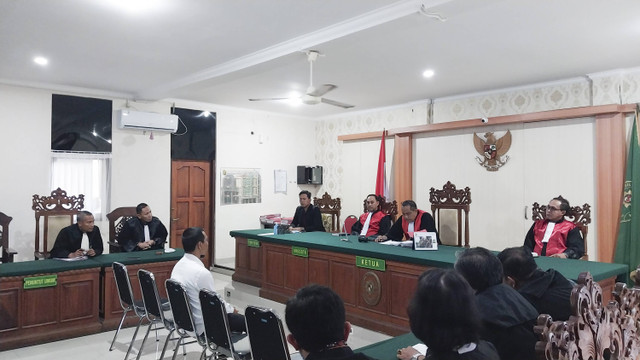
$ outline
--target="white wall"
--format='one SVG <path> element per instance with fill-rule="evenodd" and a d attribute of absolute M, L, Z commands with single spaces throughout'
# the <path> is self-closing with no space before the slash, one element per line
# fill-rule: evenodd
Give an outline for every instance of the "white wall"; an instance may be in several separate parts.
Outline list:
<path fill-rule="evenodd" d="M 488 131 L 494 131 L 497 138 L 502 137 L 508 128 L 512 135 L 512 146 L 507 154 L 510 158 L 504 166 L 495 172 L 487 171 L 476 162 L 475 157 L 479 156 L 473 145 L 473 129 L 457 130 L 416 136 L 414 140 L 414 188 L 415 200 L 422 209 L 430 211 L 429 192 L 430 187 L 440 189 L 449 180 L 460 189 L 468 186 L 471 190 L 470 223 L 470 246 L 482 246 L 493 250 L 522 245 L 526 233 L 531 225 L 531 205 L 534 201 L 544 205 L 552 198 L 561 194 L 571 202 L 572 206 L 588 203 L 595 209 L 595 201 L 593 133 L 593 119 L 575 119 L 566 121 L 551 121 L 543 123 L 475 129 L 481 138 Z M 594 241 L 597 226 L 594 221 L 589 227 L 588 249 L 591 258 L 595 259 L 597 248 Z M 597 214 L 592 210 L 593 221 Z"/>
<path fill-rule="evenodd" d="M 19 251 L 16 260 L 26 260 L 33 259 L 35 226 L 34 213 L 32 209 L 32 195 L 37 194 L 49 194 L 50 171 L 51 117 L 51 93 L 47 91 L 0 85 L 0 134 L 0 175 L 1 179 L 0 196 L 0 211 L 14 218 L 10 225 L 10 235 L 11 247 Z"/>
<path fill-rule="evenodd" d="M 354 215 L 358 218 L 363 212 L 363 203 L 367 195 L 375 192 L 376 181 L 378 162 L 381 140 L 379 139 L 356 141 L 346 141 L 342 146 L 342 156 L 345 161 L 343 165 L 343 177 L 345 180 L 342 186 L 343 191 L 340 195 L 342 208 L 341 215 L 341 222 L 349 215 Z M 390 182 L 393 171 L 392 167 L 394 152 L 394 145 L 393 138 L 387 138 L 385 142 L 385 148 L 387 167 L 387 183 L 391 192 L 393 187 Z M 395 199 L 392 193 L 389 198 Z"/>
<path fill-rule="evenodd" d="M 170 186 L 171 168 L 170 149 L 171 141 L 170 134 L 154 132 L 151 139 L 151 133 L 137 130 L 119 130 L 115 116 L 112 128 L 112 168 L 111 191 L 111 210 L 123 206 L 135 206 L 142 202 L 147 203 L 152 210 L 154 216 L 157 216 L 169 229 L 170 219 Z M 170 104 L 164 103 L 143 104 L 139 103 L 130 103 L 129 105 L 136 110 L 161 113 L 170 113 Z M 117 98 L 113 103 L 114 114 L 116 110 L 125 108 L 125 102 Z"/>
<path fill-rule="evenodd" d="M 215 237 L 216 258 L 234 258 L 235 244 L 229 233 L 231 229 L 259 228 L 259 215 L 276 212 L 289 216 L 293 215 L 300 189 L 295 182 L 297 165 L 315 164 L 314 132 L 315 122 L 307 119 L 287 118 L 274 115 L 222 108 L 212 104 L 182 102 L 176 102 L 176 106 L 218 112 L 217 122 L 216 201 Z M 34 215 L 31 205 L 32 194 L 48 195 L 50 191 L 51 94 L 55 92 L 47 90 L 0 85 L 0 106 L 3 110 L 0 119 L 1 130 L 0 135 L 0 166 L 3 170 L 0 192 L 0 210 L 13 218 L 10 228 L 11 246 L 18 250 L 17 261 L 32 260 L 35 231 Z M 120 130 L 114 121 L 112 132 L 112 168 L 110 210 L 122 206 L 132 206 L 144 201 L 150 205 L 154 214 L 169 227 L 170 222 L 170 186 L 171 182 L 170 135 L 161 133 L 150 134 L 140 131 Z M 224 167 L 247 168 L 260 168 L 262 177 L 262 203 L 254 204 L 219 206 L 219 191 L 220 169 Z M 274 194 L 273 169 L 283 169 L 288 171 L 288 194 Z M 170 113 L 171 102 L 142 103 L 129 102 L 129 106 L 140 111 Z M 112 99 L 114 112 L 127 106 L 124 99 Z M 107 224 L 98 222 L 105 242 L 108 237 Z M 92 96 L 85 94 L 69 94 L 80 96 Z"/>
<path fill-rule="evenodd" d="M 315 121 L 303 119 L 217 106 L 210 104 L 174 100 L 177 107 L 211 111 L 216 113 L 216 172 L 214 189 L 215 193 L 215 232 L 214 236 L 215 256 L 215 264 L 223 261 L 225 266 L 230 259 L 235 258 L 235 240 L 228 234 L 231 230 L 260 228 L 259 216 L 272 213 L 280 213 L 284 216 L 292 217 L 298 204 L 298 193 L 303 189 L 311 191 L 314 196 L 318 187 L 306 185 L 299 187 L 296 183 L 296 165 L 316 165 L 314 158 L 315 151 L 314 142 Z M 255 168 L 260 169 L 262 184 L 262 202 L 254 204 L 242 204 L 220 205 L 221 170 L 226 168 Z M 287 194 L 274 193 L 274 172 L 277 169 L 287 170 Z"/>

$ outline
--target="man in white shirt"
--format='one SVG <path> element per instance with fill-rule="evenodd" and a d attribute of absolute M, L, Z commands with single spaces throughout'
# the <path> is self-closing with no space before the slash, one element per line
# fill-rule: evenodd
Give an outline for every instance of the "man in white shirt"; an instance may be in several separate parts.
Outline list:
<path fill-rule="evenodd" d="M 185 230 L 182 235 L 182 241 L 185 252 L 184 256 L 177 262 L 172 271 L 171 278 L 178 281 L 185 287 L 189 300 L 195 324 L 195 328 L 198 335 L 204 334 L 204 326 L 199 297 L 200 290 L 204 288 L 215 292 L 214 281 L 210 271 L 206 269 L 200 258 L 204 258 L 208 250 L 208 237 L 202 228 L 192 227 Z M 227 311 L 230 329 L 234 332 L 242 332 L 246 331 L 244 316 L 238 313 L 234 307 L 225 302 L 225 306 Z"/>

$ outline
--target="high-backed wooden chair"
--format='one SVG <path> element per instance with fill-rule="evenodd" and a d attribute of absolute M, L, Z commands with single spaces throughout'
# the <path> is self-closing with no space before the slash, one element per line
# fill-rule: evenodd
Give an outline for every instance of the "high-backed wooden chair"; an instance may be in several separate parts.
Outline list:
<path fill-rule="evenodd" d="M 574 223 L 580 230 L 584 243 L 584 255 L 580 258 L 583 260 L 588 260 L 587 249 L 587 242 L 588 226 L 591 222 L 591 213 L 589 204 L 586 203 L 582 206 L 572 206 L 565 214 L 565 219 Z M 532 206 L 532 221 L 541 220 L 545 218 L 546 210 L 547 205 L 541 205 L 535 201 Z M 562 198 L 562 195 L 557 197 Z"/>
<path fill-rule="evenodd" d="M 449 181 L 440 189 L 430 188 L 430 198 L 431 208 L 441 240 L 446 244 L 452 244 L 460 247 L 463 246 L 463 233 L 464 235 L 464 247 L 469 247 L 469 214 L 471 201 L 470 188 L 466 187 L 463 189 L 457 189 L 456 186 Z M 451 241 L 452 231 L 443 231 L 442 218 L 441 210 L 447 211 L 452 210 L 456 211 L 457 237 L 457 241 Z M 464 215 L 464 233 L 462 229 L 463 217 Z"/>
<path fill-rule="evenodd" d="M 134 206 L 132 207 L 119 207 L 115 209 L 106 215 L 109 222 L 109 238 L 108 242 L 109 244 L 110 253 L 121 252 L 121 247 L 117 240 L 117 237 L 126 222 L 130 219 L 136 216 L 136 207 Z"/>
<path fill-rule="evenodd" d="M 398 207 L 396 199 L 388 203 L 383 196 L 380 196 L 379 205 L 378 210 L 382 211 L 385 214 L 391 217 L 392 222 L 396 222 L 395 221 L 398 215 Z M 363 212 L 367 212 L 366 197 L 363 202 Z"/>
<path fill-rule="evenodd" d="M 14 255 L 18 252 L 9 247 L 9 224 L 12 220 L 12 217 L 8 216 L 0 211 L 0 245 L 2 248 L 2 253 L 0 258 L 0 262 L 4 263 L 13 262 Z"/>
<path fill-rule="evenodd" d="M 339 232 L 340 224 L 340 218 L 341 202 L 340 198 L 332 199 L 330 195 L 326 191 L 321 198 L 314 197 L 313 202 L 314 206 L 318 207 L 323 217 L 323 224 L 327 232 Z"/>
<path fill-rule="evenodd" d="M 61 229 L 72 224 L 74 220 L 74 216 L 84 207 L 84 195 L 72 196 L 68 196 L 65 190 L 58 188 L 51 192 L 50 196 L 33 195 L 32 208 L 35 213 L 36 226 L 35 235 L 34 255 L 35 259 L 47 258 L 57 236 Z M 41 221 L 43 222 L 42 230 L 40 225 Z"/>

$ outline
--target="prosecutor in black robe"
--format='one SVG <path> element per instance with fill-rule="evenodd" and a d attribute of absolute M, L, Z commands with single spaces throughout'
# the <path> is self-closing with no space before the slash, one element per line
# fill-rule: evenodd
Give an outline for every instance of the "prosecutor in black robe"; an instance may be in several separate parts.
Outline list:
<path fill-rule="evenodd" d="M 50 258 L 65 258 L 69 257 L 69 254 L 75 252 L 81 248 L 82 244 L 82 237 L 83 233 L 77 223 L 62 229 L 57 236 L 53 247 L 50 252 Z M 86 233 L 89 240 L 89 247 L 95 251 L 95 256 L 99 255 L 103 253 L 103 241 L 98 226 L 93 226 L 93 230 Z"/>
<path fill-rule="evenodd" d="M 136 245 L 139 243 L 145 241 L 144 234 L 144 225 L 148 225 L 149 229 L 150 240 L 152 240 L 156 243 L 149 248 L 151 250 L 163 249 L 168 233 L 166 228 L 158 218 L 154 216 L 150 222 L 146 223 L 137 217 L 132 218 L 127 221 L 118 235 L 118 243 L 122 246 L 123 250 L 129 252 L 142 250 Z"/>

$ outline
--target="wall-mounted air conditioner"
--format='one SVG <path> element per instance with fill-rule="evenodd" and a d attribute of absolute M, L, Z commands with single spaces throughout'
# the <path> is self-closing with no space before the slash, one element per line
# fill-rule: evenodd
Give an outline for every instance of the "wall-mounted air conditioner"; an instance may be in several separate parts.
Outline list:
<path fill-rule="evenodd" d="M 127 109 L 117 110 L 118 126 L 121 129 L 130 129 L 145 130 L 161 132 L 170 132 L 174 133 L 177 131 L 178 121 L 178 116 L 173 114 L 162 114 L 156 113 L 135 111 Z"/>

